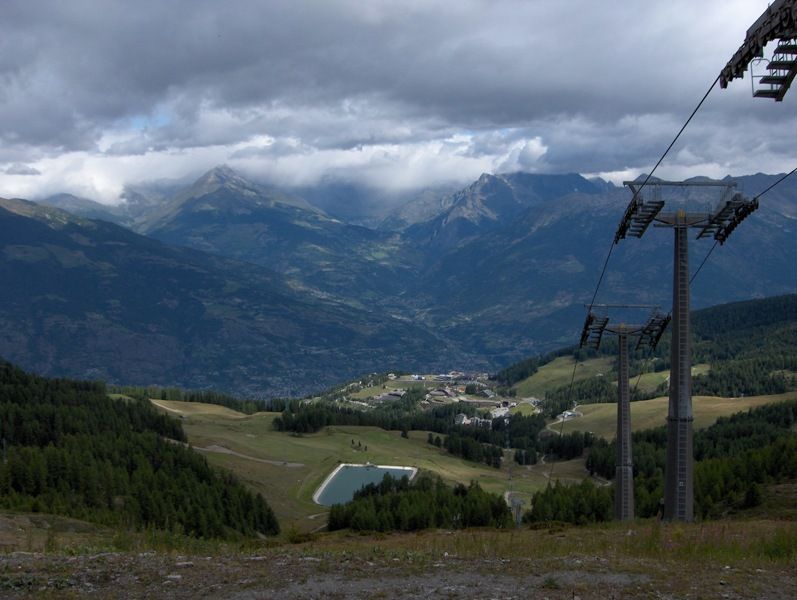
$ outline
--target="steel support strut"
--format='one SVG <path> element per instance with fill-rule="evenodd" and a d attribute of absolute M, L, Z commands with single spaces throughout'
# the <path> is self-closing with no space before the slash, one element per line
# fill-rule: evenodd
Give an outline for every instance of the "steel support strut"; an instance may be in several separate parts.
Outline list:
<path fill-rule="evenodd" d="M 626 333 L 618 333 L 618 397 L 616 445 L 615 492 L 614 515 L 616 520 L 625 521 L 634 519 L 634 496 L 630 406 L 628 337 Z"/>
<path fill-rule="evenodd" d="M 667 421 L 667 461 L 665 475 L 664 519 L 669 520 L 692 521 L 694 516 L 693 501 L 693 430 L 691 364 L 691 347 L 689 313 L 690 298 L 688 248 L 688 221 L 682 210 L 676 216 L 673 228 L 675 234 L 671 358 L 669 409 Z"/>

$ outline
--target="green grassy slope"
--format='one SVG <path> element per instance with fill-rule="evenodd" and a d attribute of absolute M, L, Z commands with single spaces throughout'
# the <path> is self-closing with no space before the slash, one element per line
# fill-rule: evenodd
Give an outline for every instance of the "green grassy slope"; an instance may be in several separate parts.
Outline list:
<path fill-rule="evenodd" d="M 203 453 L 212 464 L 229 469 L 252 488 L 262 493 L 276 513 L 284 529 L 296 528 L 305 532 L 324 526 L 327 509 L 312 502 L 312 495 L 327 475 L 341 462 L 413 466 L 436 473 L 449 483 L 477 481 L 486 490 L 501 494 L 511 491 L 527 503 L 533 492 L 544 487 L 552 474 L 554 479 L 577 481 L 587 476 L 583 458 L 557 463 L 521 467 L 507 455 L 501 470 L 462 460 L 428 444 L 426 431 L 410 431 L 408 439 L 402 438 L 399 431 L 387 431 L 374 427 L 341 426 L 327 428 L 315 434 L 297 436 L 272 430 L 272 421 L 279 413 L 258 413 L 249 417 L 211 404 L 168 402 L 169 415 L 184 415 L 182 423 L 192 446 Z M 797 391 L 781 395 L 740 398 L 695 397 L 694 406 L 696 427 L 707 427 L 719 417 L 765 404 L 797 398 Z M 565 422 L 564 431 L 591 431 L 610 440 L 615 434 L 616 404 L 594 404 L 579 407 L 584 416 Z M 659 426 L 665 422 L 667 398 L 632 403 L 632 423 L 635 430 Z"/>
<path fill-rule="evenodd" d="M 731 396 L 774 394 L 797 388 L 795 374 L 797 370 L 797 294 L 757 300 L 721 305 L 692 312 L 693 348 L 692 357 L 695 394 Z M 569 385 L 575 359 L 564 351 L 556 352 L 562 356 L 554 358 L 552 354 L 512 365 L 497 375 L 499 379 L 507 378 L 519 396 L 533 395 L 542 398 L 545 393 Z M 639 391 L 646 393 L 655 392 L 656 388 L 667 381 L 671 339 L 667 330 L 653 356 L 639 354 L 631 359 L 644 361 L 642 370 L 648 370 L 655 364 L 657 371 L 643 374 L 639 382 Z M 616 339 L 608 337 L 601 346 L 600 355 L 579 362 L 574 373 L 577 382 L 602 373 L 616 380 Z M 524 370 L 519 367 L 534 362 L 537 372 L 519 382 L 514 378 Z M 636 384 L 636 378 L 632 378 L 632 386 Z"/>
<path fill-rule="evenodd" d="M 700 396 L 693 396 L 694 423 L 696 428 L 704 428 L 714 423 L 719 417 L 728 415 L 767 404 L 797 399 L 797 392 L 789 392 L 784 394 L 738 398 L 724 398 Z M 584 416 L 565 421 L 563 429 L 564 433 L 575 431 L 589 431 L 610 441 L 615 436 L 617 415 L 617 403 L 605 403 L 600 404 L 581 405 L 576 409 Z M 631 403 L 631 411 L 632 429 L 636 431 L 665 425 L 669 398 L 661 397 L 655 399 Z M 560 431 L 560 424 L 550 426 L 556 431 Z"/>
<path fill-rule="evenodd" d="M 568 384 L 573 376 L 573 369 L 575 361 L 571 355 L 557 358 L 541 367 L 535 374 L 513 386 L 516 390 L 519 397 L 533 396 L 539 398 L 543 398 L 546 392 Z M 575 371 L 575 382 L 597 376 L 609 376 L 614 366 L 614 360 L 610 357 L 600 357 L 580 362 Z"/>
<path fill-rule="evenodd" d="M 532 396 L 542 399 L 547 392 L 569 385 L 573 372 L 575 360 L 572 356 L 559 357 L 540 367 L 536 373 L 512 386 L 516 391 L 518 397 L 527 397 Z M 616 382 L 616 358 L 602 356 L 579 361 L 576 369 L 574 381 L 578 382 L 594 377 L 607 377 L 609 381 Z M 669 370 L 655 372 L 649 372 L 629 379 L 629 383 L 632 389 L 637 388 L 643 392 L 651 392 L 668 380 Z M 710 364 L 697 364 L 692 367 L 693 376 L 703 375 L 710 371 Z"/>

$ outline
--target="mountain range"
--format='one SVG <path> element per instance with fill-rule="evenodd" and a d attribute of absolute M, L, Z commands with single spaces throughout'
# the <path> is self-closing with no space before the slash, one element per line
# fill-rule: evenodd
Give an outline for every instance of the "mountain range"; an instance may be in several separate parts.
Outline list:
<path fill-rule="evenodd" d="M 347 187 L 287 191 L 254 183 L 224 165 L 167 194 L 147 194 L 145 188 L 127 190 L 125 203 L 112 207 L 62 194 L 34 204 L 19 200 L 0 201 L 0 221 L 5 229 L 2 259 L 5 301 L 0 309 L 0 355 L 45 375 L 95 376 L 118 382 L 222 388 L 233 392 L 263 395 L 303 393 L 366 371 L 448 367 L 487 370 L 569 343 L 576 337 L 630 194 L 626 189 L 578 175 L 486 174 L 461 190 L 426 190 L 379 210 L 372 201 L 359 220 L 331 207 Z M 788 178 L 761 198 L 760 208 L 735 231 L 728 244 L 715 248 L 693 285 L 693 307 L 797 291 L 795 226 L 797 182 Z M 613 247 L 597 301 L 657 304 L 669 309 L 672 274 L 672 232 L 650 228 L 642 240 L 628 239 Z M 759 174 L 732 179 L 748 197 L 776 182 L 776 176 Z M 708 188 L 694 188 L 677 199 L 686 206 L 706 205 Z M 712 247 L 711 241 L 692 243 L 692 272 Z M 366 206 L 365 192 L 358 188 L 353 206 Z"/>
<path fill-rule="evenodd" d="M 0 200 L 0 226 L 3 232 L 0 275 L 5 283 L 0 292 L 0 346 L 2 355 L 42 374 L 79 376 L 116 382 L 222 388 L 249 395 L 301 394 L 326 382 L 373 369 L 374 355 L 388 365 L 448 364 L 450 360 L 462 359 L 428 330 L 398 319 L 343 304 L 311 290 L 296 287 L 279 274 L 254 265 L 159 242 L 112 223 L 76 217 L 66 212 L 20 200 Z"/>

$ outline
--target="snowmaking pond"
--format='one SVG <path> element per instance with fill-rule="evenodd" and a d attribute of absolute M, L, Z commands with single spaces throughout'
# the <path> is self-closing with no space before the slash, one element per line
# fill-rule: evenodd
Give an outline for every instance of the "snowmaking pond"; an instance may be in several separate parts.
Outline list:
<path fill-rule="evenodd" d="M 410 480 L 417 474 L 417 468 L 400 466 L 383 466 L 368 464 L 350 464 L 344 463 L 336 467 L 318 488 L 313 496 L 313 500 L 318 504 L 325 506 L 349 502 L 353 497 L 354 493 L 360 490 L 363 486 L 373 483 L 380 483 L 386 473 L 398 479 L 407 476 Z"/>

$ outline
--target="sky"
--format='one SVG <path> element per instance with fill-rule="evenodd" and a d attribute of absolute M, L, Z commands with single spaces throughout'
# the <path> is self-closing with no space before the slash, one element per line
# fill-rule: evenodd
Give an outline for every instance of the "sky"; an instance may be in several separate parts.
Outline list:
<path fill-rule="evenodd" d="M 766 6 L 767 0 L 601 0 L 224 0 L 68 0 L 4 0 L 0 5 L 0 195 L 35 199 L 63 191 L 105 202 L 117 202 L 125 184 L 194 177 L 223 162 L 253 179 L 288 188 L 330 181 L 352 182 L 390 193 L 452 183 L 468 183 L 484 172 L 580 173 L 619 182 L 650 170 Z M 749 74 L 722 90 L 717 86 L 656 174 L 664 179 L 785 172 L 797 165 L 797 89 L 781 103 L 752 98 Z"/>

